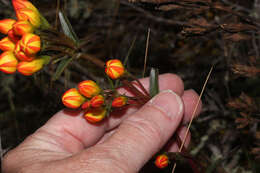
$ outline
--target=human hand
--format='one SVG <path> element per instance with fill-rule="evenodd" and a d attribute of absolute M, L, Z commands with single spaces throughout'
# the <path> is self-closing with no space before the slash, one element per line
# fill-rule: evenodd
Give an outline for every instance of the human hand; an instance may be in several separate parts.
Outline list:
<path fill-rule="evenodd" d="M 44 126 L 39 129 L 16 148 L 8 152 L 4 158 L 2 163 L 3 173 L 60 173 L 80 173 L 95 172 L 118 173 L 122 172 L 127 173 L 138 172 L 149 159 L 164 146 L 172 135 L 176 132 L 182 140 L 187 129 L 182 125 L 190 121 L 191 116 L 199 97 L 193 90 L 184 90 L 183 82 L 178 76 L 171 74 L 165 74 L 159 76 L 159 84 L 162 91 L 150 101 L 141 108 L 132 107 L 122 111 L 113 112 L 109 118 L 99 124 L 91 124 L 86 122 L 84 118 L 80 116 L 81 112 L 71 112 L 64 110 L 54 115 Z M 172 143 L 167 149 L 169 151 L 178 151 L 177 143 Z M 148 78 L 140 80 L 146 88 L 150 87 Z M 186 141 L 185 146 L 188 146 L 190 139 L 190 133 Z M 201 103 L 197 110 L 196 115 L 198 115 L 201 109 Z M 126 93 L 126 90 L 120 89 L 120 93 Z"/>

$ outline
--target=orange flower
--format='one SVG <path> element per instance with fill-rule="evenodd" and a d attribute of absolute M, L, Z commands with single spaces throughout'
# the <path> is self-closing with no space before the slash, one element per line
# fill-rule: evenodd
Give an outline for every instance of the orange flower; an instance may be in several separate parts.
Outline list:
<path fill-rule="evenodd" d="M 12 73 L 16 72 L 16 70 L 18 62 L 14 55 L 11 51 L 7 51 L 3 53 L 0 56 L 0 70 L 8 74 L 12 74 Z"/>
<path fill-rule="evenodd" d="M 120 60 L 116 59 L 111 60 L 107 61 L 105 71 L 108 76 L 113 79 L 117 79 L 121 77 L 125 72 L 124 66 L 123 65 Z"/>
<path fill-rule="evenodd" d="M 120 96 L 116 98 L 112 101 L 112 107 L 116 108 L 123 107 L 125 105 L 126 105 L 128 99 L 126 98 L 128 97 Z"/>
<path fill-rule="evenodd" d="M 81 108 L 83 109 L 87 109 L 90 108 L 91 104 L 90 105 L 90 101 L 87 101 L 83 104 L 82 104 Z"/>
<path fill-rule="evenodd" d="M 29 56 L 27 55 L 21 50 L 20 46 L 20 42 L 21 41 L 17 42 L 14 50 L 14 53 L 17 59 L 19 59 L 21 61 L 28 61 L 29 62 L 33 60 L 34 59 L 36 58 L 33 56 Z"/>
<path fill-rule="evenodd" d="M 41 58 L 36 58 L 38 59 L 35 59 L 30 62 L 23 61 L 18 64 L 17 69 L 20 73 L 26 76 L 28 76 L 32 75 L 42 69 L 44 64 L 45 64 L 45 59 Z"/>
<path fill-rule="evenodd" d="M 21 50 L 27 54 L 28 55 L 33 55 L 39 52 L 41 48 L 41 41 L 39 36 L 31 33 L 28 33 L 24 35 L 23 36 L 21 40 L 20 47 L 21 45 Z"/>
<path fill-rule="evenodd" d="M 85 102 L 85 98 L 79 93 L 77 89 L 73 88 L 65 92 L 63 96 L 62 97 L 62 101 L 65 106 L 69 108 L 77 109 L 78 108 Z"/>
<path fill-rule="evenodd" d="M 78 85 L 79 92 L 83 95 L 88 98 L 90 98 L 99 94 L 101 90 L 99 87 L 94 81 L 90 80 L 85 80 L 87 81 L 83 81 L 80 83 Z"/>
<path fill-rule="evenodd" d="M 9 33 L 7 33 L 9 38 L 12 42 L 17 43 L 20 39 L 21 37 L 14 34 L 14 32 L 12 29 L 7 32 Z"/>
<path fill-rule="evenodd" d="M 17 21 L 13 26 L 13 30 L 15 35 L 17 35 L 21 36 L 27 33 L 32 33 L 34 30 L 33 25 L 32 27 L 31 23 L 26 20 L 24 21 Z"/>
<path fill-rule="evenodd" d="M 167 167 L 169 164 L 169 159 L 167 155 L 166 154 L 162 154 L 158 156 L 157 157 L 155 161 L 155 164 L 157 167 L 162 169 L 163 168 Z"/>
<path fill-rule="evenodd" d="M 22 9 L 27 8 L 35 11 L 39 11 L 37 9 L 30 1 L 26 0 L 12 0 L 13 8 L 14 6 L 15 11 L 19 9 Z"/>
<path fill-rule="evenodd" d="M 13 19 L 2 19 L 4 20 L 0 20 L 0 33 L 5 34 L 7 34 L 9 30 L 11 30 L 13 26 L 13 24 L 17 21 Z"/>
<path fill-rule="evenodd" d="M 106 116 L 106 109 L 102 108 L 94 108 L 96 109 L 91 109 L 86 112 L 84 116 L 84 118 L 88 121 L 92 123 L 96 123 L 102 121 Z"/>
<path fill-rule="evenodd" d="M 0 41 L 0 49 L 3 51 L 13 51 L 15 48 L 15 44 L 7 37 L 6 37 L 1 40 Z"/>
<path fill-rule="evenodd" d="M 38 28 L 41 24 L 40 14 L 37 12 L 31 9 L 27 8 L 20 8 L 22 9 L 17 9 L 16 14 L 17 18 L 22 21 L 29 20 L 29 21 L 34 27 Z"/>
<path fill-rule="evenodd" d="M 96 95 L 98 96 L 94 96 L 90 101 L 91 107 L 96 108 L 101 107 L 104 103 L 104 97 L 101 95 Z"/>

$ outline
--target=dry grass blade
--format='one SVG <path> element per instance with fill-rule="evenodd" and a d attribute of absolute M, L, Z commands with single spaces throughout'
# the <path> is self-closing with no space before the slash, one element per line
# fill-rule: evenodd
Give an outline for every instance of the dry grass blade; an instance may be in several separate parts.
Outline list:
<path fill-rule="evenodd" d="M 183 139 L 180 149 L 179 147 L 179 152 L 181 152 L 183 148 L 188 135 L 189 130 L 193 121 L 197 110 L 201 99 L 204 92 L 207 84 L 208 82 L 214 67 L 212 66 L 208 74 L 204 84 L 198 100 L 196 104 L 195 108 L 192 114 L 191 121 L 190 121 L 187 129 L 185 133 L 184 140 Z M 177 164 L 175 163 L 172 170 L 172 173 L 174 173 L 176 168 Z"/>
<path fill-rule="evenodd" d="M 151 31 L 149 27 L 148 31 L 146 44 L 145 59 L 144 64 L 144 68 L 142 76 L 144 77 L 145 75 L 147 63 L 148 53 L 149 47 L 150 35 L 150 31 Z"/>

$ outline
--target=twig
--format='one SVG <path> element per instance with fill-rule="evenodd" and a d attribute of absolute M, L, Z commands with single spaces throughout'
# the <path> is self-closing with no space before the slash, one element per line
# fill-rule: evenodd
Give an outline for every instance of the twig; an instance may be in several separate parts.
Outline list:
<path fill-rule="evenodd" d="M 151 31 L 149 27 L 148 30 L 146 45 L 145 58 L 144 64 L 144 68 L 142 76 L 144 77 L 145 75 L 147 63 L 148 53 L 149 48 L 150 34 Z"/>
<path fill-rule="evenodd" d="M 184 137 L 184 141 L 183 139 L 182 144 L 180 148 L 179 147 L 179 152 L 181 152 L 183 148 L 187 138 L 189 130 L 193 121 L 195 117 L 196 112 L 198 108 L 200 101 L 205 90 L 207 84 L 212 72 L 214 67 L 212 66 L 207 76 L 206 80 L 204 84 L 198 100 L 194 110 L 192 114 L 191 121 L 190 121 Z M 176 168 L 177 164 L 175 163 L 172 170 L 172 173 L 174 173 Z"/>

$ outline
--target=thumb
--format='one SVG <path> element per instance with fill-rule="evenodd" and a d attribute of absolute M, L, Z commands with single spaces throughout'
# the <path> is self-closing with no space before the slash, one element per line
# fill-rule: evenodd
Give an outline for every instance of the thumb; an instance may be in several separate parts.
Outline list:
<path fill-rule="evenodd" d="M 145 105 L 142 108 L 127 119 L 121 124 L 116 132 L 105 142 L 102 144 L 107 148 L 111 148 L 110 154 L 112 154 L 116 160 L 120 163 L 120 166 L 123 171 L 121 172 L 138 172 L 143 166 L 155 153 L 159 151 L 176 130 L 182 120 L 183 114 L 183 103 L 181 98 L 177 94 L 170 90 L 162 92 L 155 97 Z"/>

